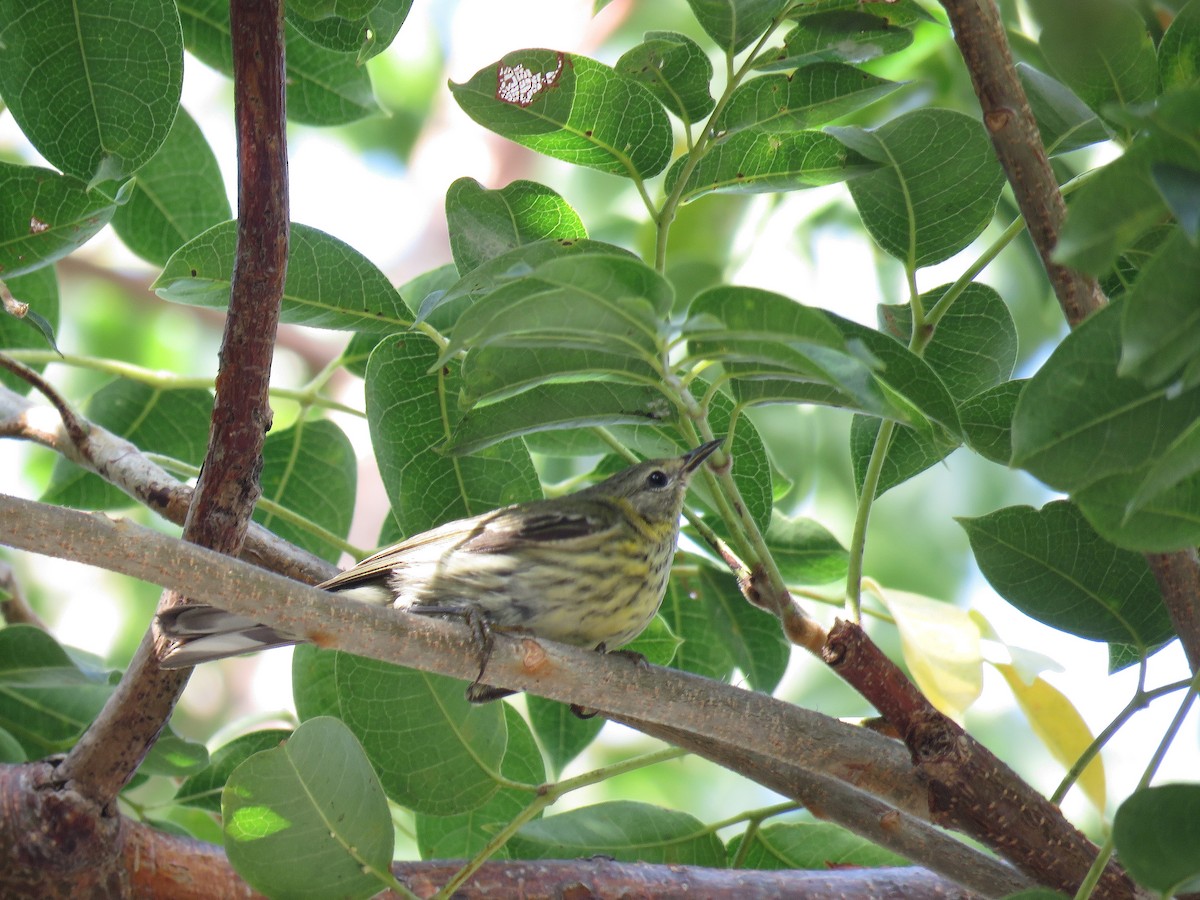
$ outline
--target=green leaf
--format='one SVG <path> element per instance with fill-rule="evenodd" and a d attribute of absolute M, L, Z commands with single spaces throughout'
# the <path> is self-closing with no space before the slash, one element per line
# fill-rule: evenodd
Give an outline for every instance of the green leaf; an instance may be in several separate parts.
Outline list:
<path fill-rule="evenodd" d="M 400 296 L 377 267 L 347 244 L 312 227 L 293 222 L 291 227 L 287 274 L 279 321 L 322 328 L 382 333 L 406 330 L 412 321 Z M 151 288 L 163 299 L 182 304 L 222 309 L 228 307 L 231 275 L 235 259 L 237 223 L 232 221 L 216 225 L 187 243 L 173 254 Z"/>
<path fill-rule="evenodd" d="M 1125 301 L 1121 324 L 1122 351 L 1117 374 L 1141 379 L 1148 387 L 1157 387 L 1175 378 L 1173 390 L 1187 390 L 1200 383 L 1200 374 L 1197 370 L 1197 349 L 1200 345 L 1200 298 L 1195 287 L 1200 283 L 1200 252 L 1181 230 L 1175 230 L 1143 269 Z M 1186 367 L 1187 371 L 1179 378 L 1179 372 Z"/>
<path fill-rule="evenodd" d="M 892 27 L 909 28 L 921 22 L 940 24 L 938 20 L 923 8 L 917 0 L 806 0 L 788 9 L 788 17 L 797 21 L 831 12 L 851 10 L 866 13 L 883 19 Z"/>
<path fill-rule="evenodd" d="M 993 388 L 981 392 L 962 404 L 959 410 L 967 445 L 982 456 L 990 460 L 1007 466 L 1012 455 L 1011 431 L 1013 418 L 1020 395 L 1026 382 L 1022 379 L 1005 382 Z"/>
<path fill-rule="evenodd" d="M 336 14 L 317 19 L 307 18 L 294 12 L 293 4 L 288 4 L 285 9 L 286 21 L 306 38 L 321 47 L 339 53 L 356 53 L 356 63 L 361 66 L 388 47 L 400 30 L 411 8 L 413 0 L 383 0 L 360 16 Z"/>
<path fill-rule="evenodd" d="M 470 272 L 485 262 L 524 245 L 543 240 L 574 241 L 588 238 L 586 229 L 578 215 L 562 197 L 550 188 L 532 181 L 517 180 L 498 190 L 487 190 L 472 178 L 460 178 L 451 185 L 446 194 L 446 213 L 452 253 L 459 272 Z"/>
<path fill-rule="evenodd" d="M 268 433 L 263 450 L 263 468 L 260 478 L 263 497 L 342 538 L 348 535 L 354 506 L 357 469 L 356 455 L 350 441 L 337 425 L 325 419 L 310 421 L 300 420 L 289 429 Z M 329 561 L 337 562 L 342 548 L 298 524 L 260 508 L 255 509 L 254 519 L 285 539 Z"/>
<path fill-rule="evenodd" d="M 1150 173 L 1154 160 L 1151 146 L 1143 142 L 1135 145 L 1121 157 L 1091 175 L 1086 183 L 1072 194 L 1065 223 L 1053 255 L 1056 261 L 1094 275 L 1106 274 L 1124 249 L 1133 246 L 1137 239 L 1163 218 L 1166 212 L 1165 202 Z"/>
<path fill-rule="evenodd" d="M 741 594 L 732 576 L 728 573 L 719 574 L 707 566 L 701 566 L 699 576 L 699 592 L 711 624 L 711 636 L 722 644 L 735 666 L 745 674 L 747 682 L 755 690 L 771 693 L 780 682 L 789 662 L 791 646 L 784 637 L 777 619 L 764 611 L 752 606 Z"/>
<path fill-rule="evenodd" d="M 90 184 L 127 178 L 152 158 L 167 137 L 178 107 L 183 77 L 183 46 L 178 13 L 172 0 L 74 0 L 70 5 L 46 0 L 0 0 L 0 91 L 19 126 L 44 158 L 67 174 Z"/>
<path fill-rule="evenodd" d="M 461 108 L 479 124 L 500 135 L 556 159 L 626 177 L 648 178 L 661 172 L 669 160 L 672 148 L 672 132 L 665 111 L 648 88 L 587 57 L 544 49 L 512 51 L 462 84 L 451 82 L 450 88 Z"/>
<path fill-rule="evenodd" d="M 889 21 L 884 17 L 853 9 L 818 12 L 804 16 L 785 38 L 783 46 L 766 51 L 755 60 L 755 68 L 766 70 L 794 69 L 820 62 L 860 63 L 903 50 L 913 42 L 913 35 L 910 29 Z"/>
<path fill-rule="evenodd" d="M 938 436 L 918 434 L 913 429 L 895 429 L 891 435 L 875 493 L 876 497 L 942 461 L 959 446 L 957 442 L 945 440 Z M 881 422 L 879 418 L 857 415 L 852 420 L 849 444 L 856 493 L 861 495 L 870 459 L 878 438 Z"/>
<path fill-rule="evenodd" d="M 583 382 L 542 384 L 513 397 L 483 406 L 477 406 L 465 414 L 454 429 L 445 449 L 457 455 L 472 453 L 507 439 L 539 431 L 599 425 L 635 424 L 674 420 L 675 412 L 667 398 L 655 387 L 614 382 L 589 381 Z"/>
<path fill-rule="evenodd" d="M 1017 338 L 1015 326 L 1008 308 L 995 290 L 985 285 L 970 284 L 938 323 L 933 338 L 927 346 L 923 358 L 935 371 L 956 400 L 963 401 L 1007 379 L 1011 374 L 1017 355 Z M 893 432 L 877 488 L 876 497 L 946 458 L 960 443 L 942 436 L 921 434 L 909 429 Z M 851 428 L 851 454 L 856 490 L 861 492 L 880 427 L 879 420 L 856 415 Z M 912 313 L 909 305 L 881 305 L 878 310 L 881 330 L 907 345 L 912 329 Z M 921 295 L 923 308 L 930 311 L 951 286 L 945 285 Z"/>
<path fill-rule="evenodd" d="M 164 390 L 139 382 L 117 379 L 100 388 L 87 402 L 83 412 L 88 420 L 131 442 L 141 450 L 158 453 L 198 467 L 202 462 L 208 441 L 213 398 L 209 391 L 201 389 Z M 110 509 L 130 506 L 134 500 L 112 484 L 62 458 L 55 461 L 50 482 L 42 498 L 46 502 L 86 509 Z"/>
<path fill-rule="evenodd" d="M 321 651 L 310 645 L 300 645 L 293 655 L 293 689 L 297 712 L 302 720 L 335 714 L 360 741 L 389 798 L 413 810 L 434 815 L 452 815 L 478 808 L 499 790 L 497 778 L 507 741 L 502 704 L 473 705 L 463 697 L 464 682 L 335 651 Z"/>
<path fill-rule="evenodd" d="M 289 121 L 326 126 L 348 123 L 379 112 L 367 70 L 347 54 L 334 52 L 319 46 L 306 38 L 290 24 L 285 24 L 286 59 L 286 104 Z M 232 48 L 228 2 L 224 0 L 190 0 L 180 11 L 184 41 L 187 50 L 205 64 L 228 76 L 233 74 Z"/>
<path fill-rule="evenodd" d="M 682 638 L 682 644 L 677 648 L 673 662 L 674 668 L 722 681 L 731 676 L 735 663 L 725 643 L 717 639 L 718 624 L 709 617 L 709 606 L 703 595 L 708 583 L 701 581 L 702 564 L 697 557 L 687 556 L 691 570 L 675 571 L 669 583 L 659 614 L 675 634 Z"/>
<path fill-rule="evenodd" d="M 1182 229 L 1193 243 L 1200 243 L 1200 170 L 1163 162 L 1153 164 L 1151 168 L 1151 176 L 1168 207 Z"/>
<path fill-rule="evenodd" d="M 4 729 L 0 728 L 0 762 L 8 764 L 17 764 L 27 762 L 29 758 L 18 740 Z"/>
<path fill-rule="evenodd" d="M 496 829 L 512 821 L 536 799 L 536 787 L 546 781 L 545 766 L 529 726 L 515 709 L 507 704 L 496 704 L 503 708 L 508 735 L 508 743 L 500 769 L 501 775 L 510 782 L 530 786 L 524 790 L 512 787 L 501 788 L 483 805 L 468 812 L 449 816 L 435 816 L 419 813 L 414 816 L 418 849 L 423 859 L 467 859 L 479 853 L 494 838 Z M 509 856 L 507 848 L 502 846 L 494 858 L 505 859 Z M 565 710 L 563 704 L 554 704 Z"/>
<path fill-rule="evenodd" d="M 1071 4 L 1063 4 L 1057 0 L 1035 0 L 1030 6 L 1043 25 L 1038 41 L 1055 74 L 1064 82 L 1092 109 L 1104 114 L 1106 104 L 1130 106 L 1152 99 L 1157 93 L 1158 70 L 1154 46 L 1138 11 L 1123 0 L 1084 0 Z"/>
<path fill-rule="evenodd" d="M 1200 3 L 1192 0 L 1179 9 L 1171 24 L 1160 40 L 1157 54 L 1159 75 L 1163 93 L 1176 89 L 1191 87 L 1200 82 Z"/>
<path fill-rule="evenodd" d="M 615 352 L 650 361 L 660 356 L 666 320 L 674 298 L 670 283 L 641 261 L 625 256 L 586 255 L 567 259 L 551 259 L 539 265 L 528 277 L 517 279 L 484 296 L 462 313 L 439 362 L 446 361 L 466 347 L 500 346 L 518 348 L 545 346 Z"/>
<path fill-rule="evenodd" d="M 1113 825 L 1113 840 L 1122 863 L 1139 883 L 1166 896 L 1196 890 L 1200 883 L 1200 822 L 1194 814 L 1200 799 L 1200 784 L 1162 784 L 1137 790 L 1124 801 L 1117 811 Z"/>
<path fill-rule="evenodd" d="M 757 289 L 722 285 L 700 293 L 693 302 L 684 328 L 690 356 L 721 362 L 732 379 L 731 389 L 738 402 L 805 401 L 858 408 L 881 414 L 902 415 L 898 409 L 890 404 L 877 384 L 872 369 L 874 362 L 853 354 L 835 322 L 823 310 L 807 307 L 781 295 Z"/>
<path fill-rule="evenodd" d="M 576 257 L 590 254 L 623 255 L 635 260 L 634 255 L 611 244 L 584 239 L 549 239 L 521 245 L 486 261 L 460 279 L 451 288 L 432 292 L 424 298 L 420 305 L 417 321 L 426 321 L 443 333 L 451 330 L 463 310 L 480 298 L 517 279 L 528 276 L 537 266 L 548 260 L 565 257 Z"/>
<path fill-rule="evenodd" d="M 632 801 L 614 801 L 581 808 L 533 822 L 522 827 L 510 842 L 509 847 L 512 857 L 529 859 L 550 858 L 566 859 L 599 854 L 616 860 L 717 867 L 724 864 L 725 852 L 721 841 L 707 826 L 688 814 Z"/>
<path fill-rule="evenodd" d="M 765 538 L 774 560 L 787 583 L 807 585 L 826 584 L 844 579 L 847 573 L 848 553 L 835 536 L 819 523 L 807 518 L 789 519 L 777 511 L 772 516 Z"/>
<path fill-rule="evenodd" d="M 379 0 L 292 0 L 289 6 L 297 15 L 312 20 L 319 20 L 331 17 L 348 18 L 352 19 L 366 16 L 379 2 Z"/>
<path fill-rule="evenodd" d="M 1068 87 L 1052 77 L 1025 63 L 1018 63 L 1016 68 L 1039 128 L 1040 135 L 1049 155 L 1062 154 L 1109 139 L 1110 133 L 1096 114 Z"/>
<path fill-rule="evenodd" d="M 993 218 L 1004 179 L 990 143 L 978 121 L 960 113 L 943 109 L 921 109 L 901 115 L 877 129 L 866 130 L 855 127 L 836 127 L 827 130 L 852 149 L 884 167 L 849 182 L 850 191 L 867 230 L 885 251 L 914 269 L 944 261 L 969 245 Z"/>
<path fill-rule="evenodd" d="M 144 259 L 158 266 L 163 266 L 175 250 L 210 227 L 230 219 L 231 211 L 217 161 L 198 126 L 186 111 L 180 108 L 165 142 L 152 159 L 139 170 L 128 203 L 116 210 L 112 220 L 113 227 L 126 246 Z"/>
<path fill-rule="evenodd" d="M 967 286 L 938 322 L 932 338 L 926 347 L 923 357 L 938 375 L 956 401 L 961 402 L 1008 379 L 1011 375 L 1017 358 L 1018 342 L 1015 324 L 1010 311 L 998 292 L 986 285 L 974 283 Z M 909 305 L 884 304 L 878 307 L 880 330 L 907 345 L 912 334 L 912 311 Z M 930 311 L 952 286 L 943 285 L 921 294 L 923 310 Z"/>
<path fill-rule="evenodd" d="M 573 713 L 567 704 L 527 694 L 526 701 L 531 725 L 549 760 L 552 773 L 556 776 L 561 775 L 563 769 L 591 743 L 607 721 L 601 717 L 582 719 Z"/>
<path fill-rule="evenodd" d="M 1023 390 L 1013 421 L 1013 462 L 1056 489 L 1074 493 L 1106 477 L 1126 473 L 1154 463 L 1200 415 L 1200 390 L 1192 389 L 1174 397 L 1167 388 L 1147 388 L 1140 380 L 1118 376 L 1122 303 L 1114 303 L 1102 309 L 1069 334 Z"/>
<path fill-rule="evenodd" d="M 335 719 L 323 717 L 303 723 L 281 747 L 252 755 L 231 774 L 223 794 L 222 813 L 226 855 L 240 876 L 256 889 L 277 897 L 319 897 L 368 898 L 387 885 L 394 842 L 391 818 L 382 788 L 354 735 Z"/>
<path fill-rule="evenodd" d="M 781 823 L 766 826 L 754 831 L 748 847 L 742 848 L 747 834 L 736 835 L 729 843 L 729 859 L 739 859 L 739 869 L 803 869 L 818 870 L 852 868 L 898 867 L 908 865 L 908 861 L 836 825 L 825 823 Z"/>
<path fill-rule="evenodd" d="M 947 440 L 960 435 L 961 429 L 954 399 L 941 378 L 926 361 L 909 350 L 905 345 L 883 333 L 828 312 L 829 320 L 841 331 L 849 346 L 862 348 L 878 362 L 880 370 L 875 373 L 875 378 L 895 393 L 890 398 L 893 410 L 897 408 L 897 395 L 912 404 L 912 411 L 907 415 L 893 416 L 903 423 L 921 427 L 920 417 L 924 416 L 945 431 Z"/>
<path fill-rule="evenodd" d="M 1115 547 L 1099 537 L 1075 506 L 1065 501 L 1053 501 L 1039 510 L 1023 506 L 1002 509 L 982 517 L 957 519 L 966 532 L 983 575 L 1002 597 L 1026 614 L 1054 628 L 1092 640 L 1115 641 L 1147 649 L 1170 637 L 1174 632 L 1152 572 L 1142 555 Z"/>
<path fill-rule="evenodd" d="M 0 348 L 9 349 L 21 348 L 44 349 L 48 341 L 54 350 L 53 335 L 59 321 L 59 296 L 56 272 L 53 267 L 45 267 L 23 275 L 3 278 L 4 283 L 15 300 L 28 304 L 29 308 L 22 318 L 0 312 Z M 20 394 L 26 394 L 33 388 L 29 383 L 4 370 L 0 375 L 0 384 Z M 43 321 L 48 334 L 33 320 L 35 316 Z M 45 369 L 44 363 L 30 366 L 40 372 Z"/>
<path fill-rule="evenodd" d="M 634 640 L 623 646 L 624 650 L 641 655 L 650 664 L 664 667 L 670 665 L 683 641 L 671 628 L 661 616 L 656 615 L 645 629 Z"/>
<path fill-rule="evenodd" d="M 901 84 L 883 79 L 852 66 L 836 63 L 817 63 L 788 75 L 778 74 L 748 79 L 736 88 L 714 125 L 716 132 L 729 134 L 748 128 L 769 132 L 786 132 L 819 126 L 866 106 L 900 88 Z"/>
<path fill-rule="evenodd" d="M 706 33 L 727 53 L 738 53 L 763 34 L 776 16 L 788 5 L 787 0 L 687 0 L 693 13 Z"/>
<path fill-rule="evenodd" d="M 519 354 L 504 346 L 475 347 L 468 352 L 462 364 L 463 402 L 472 405 L 480 402 L 502 399 L 541 384 L 554 381 L 571 382 L 594 378 L 637 384 L 655 384 L 662 378 L 657 367 L 644 359 L 619 352 L 549 345 L 536 347 L 524 347 Z"/>
<path fill-rule="evenodd" d="M 672 112 L 687 125 L 710 113 L 715 104 L 710 92 L 710 83 L 713 76 L 712 65 L 704 51 L 693 41 L 684 35 L 667 31 L 651 31 L 646 34 L 644 41 L 621 56 L 615 67 L 617 72 L 643 84 Z"/>
<path fill-rule="evenodd" d="M 293 734 L 289 729 L 268 729 L 245 734 L 224 745 L 213 753 L 206 768 L 184 780 L 173 798 L 174 803 L 220 813 L 221 809 L 221 793 L 231 774 L 245 760 L 256 753 L 276 748 Z"/>
<path fill-rule="evenodd" d="M 1134 471 L 1118 473 L 1098 480 L 1073 493 L 1073 497 L 1089 521 L 1104 538 L 1124 548 L 1149 552 L 1171 552 L 1193 547 L 1200 542 L 1200 475 L 1196 471 L 1196 461 L 1186 455 L 1196 444 L 1194 426 L 1169 447 L 1157 463 Z"/>
<path fill-rule="evenodd" d="M 38 167 L 16 165 L 0 162 L 0 275 L 6 279 L 42 268 L 66 256 L 85 243 L 109 222 L 120 200 L 100 189 L 88 190 L 84 182 Z"/>
<path fill-rule="evenodd" d="M 52 637 L 40 629 L 26 625 L 11 625 L 0 630 L 0 726 L 18 741 L 29 759 L 38 759 L 68 750 L 99 712 L 113 689 L 104 673 L 82 671 Z"/>
<path fill-rule="evenodd" d="M 688 175 L 679 196 L 684 204 L 708 193 L 753 193 L 787 191 L 838 183 L 877 167 L 833 136 L 818 132 L 796 132 L 774 133 L 746 129 L 714 143 L 708 152 Z M 680 157 L 667 173 L 665 188 L 668 193 L 675 191 L 689 160 Z"/>
<path fill-rule="evenodd" d="M 366 372 L 366 408 L 376 460 L 395 516 L 407 536 L 418 533 L 450 520 L 470 516 L 541 496 L 541 488 L 527 450 L 520 442 L 508 442 L 469 456 L 450 456 L 434 451 L 458 424 L 455 398 L 461 390 L 454 363 L 429 373 L 438 354 L 436 346 L 422 335 L 408 334 L 388 338 L 373 351 Z"/>
<path fill-rule="evenodd" d="M 209 761 L 207 750 L 203 744 L 189 741 L 168 731 L 160 735 L 138 768 L 138 773 L 144 775 L 158 775 L 172 777 L 186 776 L 204 769 Z"/>

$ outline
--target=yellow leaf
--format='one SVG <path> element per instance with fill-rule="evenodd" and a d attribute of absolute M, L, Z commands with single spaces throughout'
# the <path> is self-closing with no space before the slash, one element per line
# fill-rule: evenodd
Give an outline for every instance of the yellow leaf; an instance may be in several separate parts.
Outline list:
<path fill-rule="evenodd" d="M 1044 743 L 1055 758 L 1069 769 L 1092 742 L 1093 735 L 1077 710 L 1066 696 L 1039 677 L 1027 684 L 1013 665 L 992 663 L 1009 685 L 1035 733 Z M 1081 773 L 1078 783 L 1085 795 L 1102 813 L 1106 807 L 1106 778 L 1101 758 L 1098 754 Z"/>
<path fill-rule="evenodd" d="M 904 659 L 917 685 L 937 709 L 960 722 L 965 711 L 978 697 L 982 689 L 982 663 L 979 627 L 966 612 L 952 605 L 923 596 L 902 591 L 879 589 L 878 594 L 896 622 L 900 634 Z"/>

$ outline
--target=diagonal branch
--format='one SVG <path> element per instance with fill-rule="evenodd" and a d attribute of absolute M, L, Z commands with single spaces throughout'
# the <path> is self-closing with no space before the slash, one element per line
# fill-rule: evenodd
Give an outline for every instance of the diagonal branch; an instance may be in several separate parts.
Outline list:
<path fill-rule="evenodd" d="M 239 226 L 229 308 L 221 349 L 208 451 L 184 526 L 184 539 L 232 555 L 240 551 L 259 488 L 262 446 L 271 416 L 268 400 L 268 383 L 287 262 L 288 236 L 288 203 L 284 89 L 283 13 L 281 0 L 234 0 L 230 6 L 239 161 Z M 189 671 L 163 671 L 158 668 L 154 636 L 148 631 L 116 691 L 97 718 L 59 767 L 60 782 L 104 809 L 112 803 L 159 735 L 187 681 Z M 159 604 L 165 608 L 185 601 L 186 584 L 181 595 L 165 594 Z"/>
<path fill-rule="evenodd" d="M 134 500 L 176 525 L 183 526 L 194 491 L 148 458 L 132 443 L 75 414 L 85 436 L 83 445 L 74 440 L 56 410 L 39 405 L 0 384 L 0 436 L 30 441 L 58 453 L 68 460 L 97 475 L 121 490 Z M 304 583 L 316 584 L 335 575 L 338 569 L 326 561 L 285 541 L 259 524 L 250 522 L 240 558 Z"/>
<path fill-rule="evenodd" d="M 768 772 L 772 786 L 801 793 L 806 783 L 820 785 L 819 813 L 827 819 L 862 831 L 862 805 L 868 799 L 877 821 L 872 837 L 955 880 L 971 872 L 985 873 L 972 886 L 992 895 L 997 885 L 1020 884 L 1020 876 L 925 824 L 924 790 L 899 742 L 763 695 L 674 670 L 639 666 L 619 657 L 499 634 L 487 671 L 489 684 L 526 690 L 560 701 L 601 709 L 607 716 L 693 736 L 707 746 L 696 748 L 726 766 L 754 778 Z M 74 559 L 188 592 L 196 600 L 220 604 L 230 611 L 255 617 L 274 628 L 308 636 L 314 643 L 453 677 L 471 680 L 477 672 L 478 656 L 468 628 L 458 623 L 398 613 L 311 588 L 131 523 L 0 495 L 0 518 L 21 525 L 0 535 L 0 540 L 21 549 Z"/>
<path fill-rule="evenodd" d="M 1099 850 L 1066 819 L 1057 807 L 1017 776 L 1011 769 L 946 716 L 936 710 L 907 677 L 870 640 L 860 626 L 842 620 L 831 629 L 825 652 L 826 662 L 853 687 L 869 700 L 901 734 L 919 771 L 927 779 L 930 808 L 939 824 L 957 829 L 1005 856 L 1039 883 L 1072 894 L 1081 886 Z M 1109 862 L 1093 894 L 1098 898 L 1135 897 L 1136 887 L 1114 860 Z"/>

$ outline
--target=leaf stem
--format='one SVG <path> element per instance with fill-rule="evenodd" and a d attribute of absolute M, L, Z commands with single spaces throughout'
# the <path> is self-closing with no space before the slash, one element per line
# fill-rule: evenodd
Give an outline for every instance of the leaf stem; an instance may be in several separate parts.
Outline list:
<path fill-rule="evenodd" d="M 1070 768 L 1051 797 L 1051 802 L 1058 806 L 1082 773 L 1112 737 L 1138 712 L 1148 707 L 1151 702 L 1176 691 L 1186 688 L 1190 683 L 1190 679 L 1186 679 L 1147 691 L 1140 685 L 1126 705 L 1090 744 Z"/>
<path fill-rule="evenodd" d="M 669 231 L 689 179 L 715 139 L 714 123 L 718 121 L 734 92 L 749 71 L 762 48 L 786 17 L 787 8 L 777 15 L 745 58 L 741 66 L 735 69 L 733 52 L 726 52 L 726 86 L 703 126 L 699 137 L 687 152 L 684 163 L 673 187 L 664 199 L 662 206 L 656 213 L 652 206 L 648 206 L 656 228 L 656 239 L 654 269 L 661 274 L 665 271 L 667 244 Z"/>
<path fill-rule="evenodd" d="M 881 420 L 880 425 L 860 490 L 849 550 L 848 572 L 846 586 L 845 611 L 852 621 L 859 622 L 861 614 L 861 587 L 867 527 L 890 441 L 896 425 L 893 420 Z"/>
<path fill-rule="evenodd" d="M 27 363 L 36 364 L 59 363 L 87 369 L 142 383 L 162 390 L 183 389 L 213 389 L 213 379 L 201 376 L 186 376 L 164 370 L 154 370 L 117 360 L 81 356 L 70 354 L 60 354 L 50 351 L 11 348 L 4 351 L 11 357 Z M 361 418 L 365 417 L 365 412 L 321 396 L 306 389 L 299 390 L 275 387 L 269 387 L 270 396 L 293 401 L 305 407 L 318 407 L 341 412 Z"/>

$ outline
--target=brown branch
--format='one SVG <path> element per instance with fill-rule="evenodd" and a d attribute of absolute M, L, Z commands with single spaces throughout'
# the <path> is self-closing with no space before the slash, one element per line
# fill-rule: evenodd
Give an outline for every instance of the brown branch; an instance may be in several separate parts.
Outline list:
<path fill-rule="evenodd" d="M 1041 884 L 1073 895 L 1096 858 L 1099 850 L 1062 815 L 1061 811 L 950 719 L 937 711 L 891 660 L 876 647 L 857 624 L 839 621 L 831 631 L 825 658 L 831 667 L 876 707 L 902 735 L 916 765 L 928 783 L 930 808 L 937 823 L 962 831 L 1001 854 Z M 1097 898 L 1121 898 L 1137 896 L 1134 885 L 1116 863 L 1110 861 L 1093 895 Z"/>
<path fill-rule="evenodd" d="M 626 863 L 600 858 L 581 860 L 497 861 L 484 864 L 454 896 L 464 900 L 519 896 L 528 900 L 557 900 L 564 897 L 701 897 L 713 900 L 741 900 L 745 898 L 844 898 L 848 900 L 901 900 L 905 898 L 971 898 L 977 896 L 920 868 L 847 869 L 824 871 L 706 869 L 697 866 Z M 431 861 L 395 864 L 393 870 L 419 897 L 430 897 L 453 876 L 458 866 L 455 862 Z M 392 892 L 380 896 L 397 897 Z"/>
<path fill-rule="evenodd" d="M 1181 641 L 1192 672 L 1200 671 L 1200 559 L 1194 549 L 1168 553 L 1146 553 L 1145 557 L 1156 579 L 1175 631 Z"/>
<path fill-rule="evenodd" d="M 46 798 L 53 804 L 53 818 L 67 835 L 87 823 L 87 816 L 76 817 L 58 792 L 38 790 L 55 779 L 53 768 L 45 762 L 23 766 L 0 766 L 0 846 L 12 847 L 27 843 L 25 855 L 0 871 L 0 894 L 11 897 L 74 898 L 85 896 L 120 896 L 143 900 L 208 900 L 213 897 L 249 900 L 260 897 L 235 873 L 220 847 L 178 835 L 172 835 L 120 816 L 111 823 L 109 839 L 119 846 L 119 853 L 107 860 L 90 861 L 70 874 L 48 872 L 36 860 L 36 839 L 24 843 L 11 827 L 22 818 L 16 806 Z M 779 897 L 901 898 L 918 896 L 967 900 L 976 896 L 924 869 L 914 867 L 815 871 L 706 869 L 702 867 L 620 862 L 597 858 L 582 860 L 507 861 L 487 863 L 454 895 L 461 898 L 520 896 L 528 898 L 560 898 L 581 891 L 587 896 L 661 896 L 687 894 L 704 898 Z M 393 862 L 392 872 L 419 896 L 429 897 L 454 876 L 462 861 Z M 81 845 L 89 845 L 88 835 L 82 833 Z"/>
<path fill-rule="evenodd" d="M 954 30 L 954 37 L 968 70 L 982 110 L 984 122 L 1067 322 L 1073 328 L 1108 301 L 1094 278 L 1054 262 L 1052 256 L 1067 210 L 1037 130 L 1037 125 L 1013 65 L 1005 31 L 993 0 L 941 0 Z M 1193 672 L 1200 671 L 1200 562 L 1195 553 L 1145 555 L 1163 592 L 1164 601 Z"/>
<path fill-rule="evenodd" d="M 796 798 L 817 818 L 826 818 L 825 810 L 838 809 L 837 823 L 866 839 L 910 859 L 918 860 L 958 884 L 987 896 L 1007 895 L 1036 886 L 1032 880 L 1005 863 L 977 852 L 914 816 L 842 781 L 815 773 L 799 766 L 788 767 L 739 746 L 721 744 L 689 732 L 630 717 L 615 716 L 615 720 L 735 770 L 784 796 Z"/>
<path fill-rule="evenodd" d="M 44 378 L 36 371 L 0 352 L 0 366 L 28 383 L 41 393 L 52 404 L 59 414 L 63 427 L 71 442 L 86 460 L 88 456 L 87 424 Z"/>
<path fill-rule="evenodd" d="M 0 385 L 0 432 L 5 436 L 33 442 L 56 452 L 114 485 L 136 501 L 174 524 L 183 526 L 194 491 L 144 456 L 136 446 L 90 421 L 80 420 L 87 434 L 84 452 L 72 441 L 55 413 Z M 304 583 L 315 584 L 336 574 L 336 568 L 326 561 L 285 541 L 258 524 L 251 521 L 240 558 Z"/>
<path fill-rule="evenodd" d="M 720 751 L 720 763 L 751 777 L 769 767 L 781 778 L 795 777 L 798 769 L 859 788 L 847 801 L 831 795 L 819 813 L 835 823 L 852 823 L 865 793 L 887 802 L 882 832 L 900 811 L 924 816 L 919 786 L 903 747 L 898 742 L 764 695 L 670 669 L 636 666 L 623 658 L 498 634 L 487 672 L 488 684 L 529 691 L 560 701 L 600 709 L 609 717 L 650 723 L 695 735 Z M 460 623 L 409 615 L 331 595 L 134 524 L 0 495 L 0 520 L 13 523 L 0 540 L 12 546 L 99 566 L 186 592 L 196 600 L 220 604 L 232 612 L 253 616 L 276 629 L 305 635 L 316 644 L 467 680 L 476 675 L 479 657 L 469 629 Z M 934 868 L 934 862 L 919 857 L 913 861 Z"/>
<path fill-rule="evenodd" d="M 184 526 L 184 539 L 227 554 L 239 553 L 258 492 L 262 445 L 270 422 L 268 382 L 287 262 L 288 224 L 282 3 L 277 0 L 233 0 L 231 7 L 235 102 L 239 158 L 239 226 L 229 310 L 223 337 L 208 451 Z M 187 681 L 188 671 L 160 671 L 153 633 L 147 631 L 119 685 L 99 715 L 59 767 L 60 781 L 106 810 L 129 779 L 165 725 Z M 179 595 L 165 594 L 159 605 L 163 609 L 185 601 L 187 585 Z"/>
<path fill-rule="evenodd" d="M 1054 262 L 1052 256 L 1067 210 L 1039 134 L 1037 125 L 1016 72 L 1002 22 L 994 0 L 941 0 L 953 28 L 954 36 L 969 73 L 982 110 L 983 119 L 998 158 L 1013 189 L 1020 210 L 1069 324 L 1074 327 L 1107 302 L 1094 278 Z"/>

